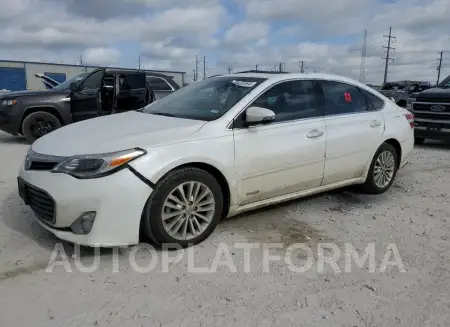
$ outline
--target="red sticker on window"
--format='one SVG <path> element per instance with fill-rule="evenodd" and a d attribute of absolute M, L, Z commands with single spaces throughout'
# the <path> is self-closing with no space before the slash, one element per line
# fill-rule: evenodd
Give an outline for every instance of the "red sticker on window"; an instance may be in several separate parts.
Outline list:
<path fill-rule="evenodd" d="M 347 92 L 345 93 L 344 94 L 344 95 L 346 102 L 352 102 L 351 95 L 351 94 Z"/>

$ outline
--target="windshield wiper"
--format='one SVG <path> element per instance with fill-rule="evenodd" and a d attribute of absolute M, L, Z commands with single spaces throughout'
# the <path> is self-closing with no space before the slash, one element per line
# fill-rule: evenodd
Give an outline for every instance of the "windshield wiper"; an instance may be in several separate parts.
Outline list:
<path fill-rule="evenodd" d="M 173 114 L 161 112 L 150 112 L 150 114 L 163 116 L 172 117 L 177 117 Z"/>

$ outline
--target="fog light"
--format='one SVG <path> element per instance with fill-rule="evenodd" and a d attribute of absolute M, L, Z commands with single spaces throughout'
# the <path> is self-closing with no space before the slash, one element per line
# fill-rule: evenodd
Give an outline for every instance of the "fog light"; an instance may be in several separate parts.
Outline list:
<path fill-rule="evenodd" d="M 89 211 L 91 212 L 86 212 L 81 215 L 80 216 L 71 226 L 71 229 L 74 234 L 88 234 L 91 230 L 96 216 L 96 212 L 94 211 Z"/>

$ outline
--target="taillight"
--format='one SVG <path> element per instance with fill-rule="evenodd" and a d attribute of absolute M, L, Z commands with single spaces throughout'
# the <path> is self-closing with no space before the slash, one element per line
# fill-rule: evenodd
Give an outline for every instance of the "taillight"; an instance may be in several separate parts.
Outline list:
<path fill-rule="evenodd" d="M 405 117 L 410 125 L 411 128 L 414 128 L 414 114 L 413 114 L 410 112 L 409 112 L 405 114 Z"/>

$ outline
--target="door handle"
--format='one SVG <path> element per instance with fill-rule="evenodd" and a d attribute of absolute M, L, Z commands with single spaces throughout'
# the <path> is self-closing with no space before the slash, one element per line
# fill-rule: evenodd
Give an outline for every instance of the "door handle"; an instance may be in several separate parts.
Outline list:
<path fill-rule="evenodd" d="M 370 123 L 370 127 L 374 128 L 375 127 L 381 126 L 381 122 L 376 120 L 374 120 Z"/>
<path fill-rule="evenodd" d="M 325 133 L 323 131 L 316 129 L 312 130 L 307 134 L 308 139 L 309 138 L 316 138 L 321 136 Z"/>

